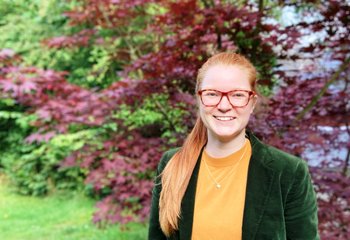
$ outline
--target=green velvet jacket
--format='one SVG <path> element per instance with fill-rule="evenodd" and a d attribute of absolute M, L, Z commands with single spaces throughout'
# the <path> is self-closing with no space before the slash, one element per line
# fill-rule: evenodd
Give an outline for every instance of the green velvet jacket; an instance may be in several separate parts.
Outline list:
<path fill-rule="evenodd" d="M 242 240 L 290 240 L 314 240 L 319 239 L 318 231 L 317 206 L 315 193 L 311 181 L 307 165 L 304 161 L 270 146 L 266 145 L 261 142 L 251 133 L 247 131 L 247 137 L 250 139 L 252 147 L 252 154 L 249 165 L 244 213 L 242 231 Z M 201 153 L 193 172 L 188 186 L 182 201 L 181 210 L 181 216 L 179 220 L 179 229 L 169 239 L 164 235 L 159 224 L 159 198 L 161 187 L 157 179 L 153 191 L 148 240 L 164 240 L 168 239 L 185 240 L 191 240 L 194 209 L 196 187 L 201 157 Z M 173 149 L 164 154 L 158 166 L 157 175 L 162 171 L 177 149 Z"/>

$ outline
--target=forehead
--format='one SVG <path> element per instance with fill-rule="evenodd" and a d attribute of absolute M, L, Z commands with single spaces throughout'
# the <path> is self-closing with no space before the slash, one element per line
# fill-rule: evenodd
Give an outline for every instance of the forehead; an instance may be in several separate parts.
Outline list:
<path fill-rule="evenodd" d="M 210 88 L 224 91 L 228 91 L 234 89 L 252 89 L 249 80 L 249 75 L 248 70 L 242 67 L 235 65 L 223 65 L 219 64 L 221 65 L 216 65 L 209 67 L 207 71 L 204 73 L 202 81 L 200 85 L 200 89 L 206 89 Z"/>

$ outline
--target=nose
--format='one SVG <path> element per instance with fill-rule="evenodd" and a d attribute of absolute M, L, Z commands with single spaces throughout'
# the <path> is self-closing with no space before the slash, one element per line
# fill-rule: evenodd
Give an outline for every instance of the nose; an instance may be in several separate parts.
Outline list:
<path fill-rule="evenodd" d="M 220 102 L 217 107 L 219 111 L 223 112 L 227 112 L 231 110 L 232 108 L 232 106 L 230 102 L 229 101 L 228 96 L 223 96 Z"/>

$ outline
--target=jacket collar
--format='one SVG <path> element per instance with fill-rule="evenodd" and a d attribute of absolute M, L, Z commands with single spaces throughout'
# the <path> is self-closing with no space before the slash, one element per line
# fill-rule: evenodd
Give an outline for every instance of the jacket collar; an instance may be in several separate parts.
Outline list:
<path fill-rule="evenodd" d="M 269 198 L 273 181 L 275 175 L 272 169 L 268 168 L 270 159 L 266 151 L 266 146 L 255 137 L 250 131 L 246 131 L 246 137 L 250 140 L 252 147 L 252 155 L 249 163 L 247 185 L 243 220 L 242 235 L 242 239 L 254 239 L 257 230 L 259 226 Z M 186 191 L 182 201 L 181 210 L 181 215 L 179 223 L 179 239 L 191 239 L 194 212 L 194 208 L 196 188 L 201 158 L 204 146 L 201 151 L 194 169 Z"/>

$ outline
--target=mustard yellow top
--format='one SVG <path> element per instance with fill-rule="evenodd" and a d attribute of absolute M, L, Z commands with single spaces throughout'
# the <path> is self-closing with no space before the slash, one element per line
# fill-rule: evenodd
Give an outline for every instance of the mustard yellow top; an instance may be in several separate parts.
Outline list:
<path fill-rule="evenodd" d="M 246 188 L 249 161 L 251 154 L 251 147 L 250 142 L 247 138 L 245 145 L 239 150 L 224 158 L 214 158 L 208 155 L 205 150 L 203 151 L 196 190 L 194 214 L 192 233 L 192 240 L 237 240 L 242 238 L 242 227 Z"/>

